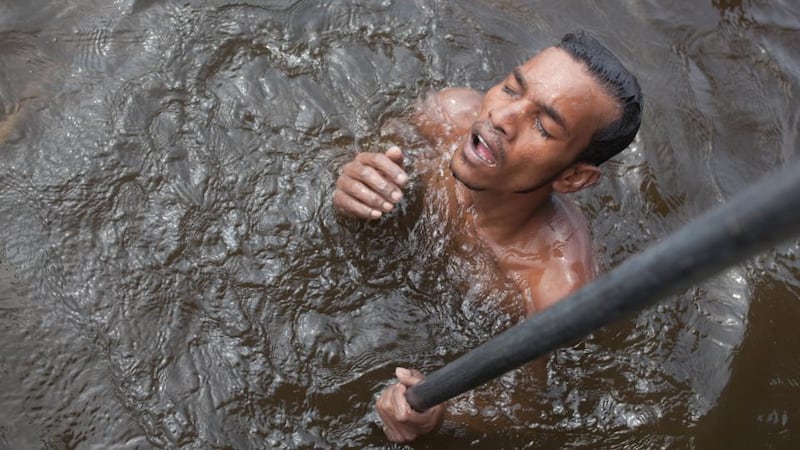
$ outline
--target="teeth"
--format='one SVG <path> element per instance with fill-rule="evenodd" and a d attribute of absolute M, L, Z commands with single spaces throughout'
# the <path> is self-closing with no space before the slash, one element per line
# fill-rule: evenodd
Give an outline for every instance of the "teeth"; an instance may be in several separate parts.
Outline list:
<path fill-rule="evenodd" d="M 477 139 L 480 144 L 482 144 L 488 149 L 490 148 L 488 144 L 486 142 L 482 137 L 481 135 L 477 135 Z"/>

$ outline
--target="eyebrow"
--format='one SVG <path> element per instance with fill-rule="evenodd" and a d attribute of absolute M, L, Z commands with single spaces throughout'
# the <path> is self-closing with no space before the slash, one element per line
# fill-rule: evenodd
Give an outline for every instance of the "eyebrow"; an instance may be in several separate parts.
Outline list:
<path fill-rule="evenodd" d="M 522 75 L 521 70 L 519 67 L 515 67 L 512 71 L 512 73 L 514 77 L 517 82 L 523 89 L 527 90 L 528 87 L 527 82 Z"/>
<path fill-rule="evenodd" d="M 566 122 L 563 117 L 553 106 L 537 101 L 536 104 L 539 108 L 557 124 L 562 128 L 566 129 Z M 513 76 L 519 85 L 521 86 L 523 90 L 528 90 L 528 84 L 522 75 L 522 73 L 519 67 L 515 67 L 512 71 Z"/>

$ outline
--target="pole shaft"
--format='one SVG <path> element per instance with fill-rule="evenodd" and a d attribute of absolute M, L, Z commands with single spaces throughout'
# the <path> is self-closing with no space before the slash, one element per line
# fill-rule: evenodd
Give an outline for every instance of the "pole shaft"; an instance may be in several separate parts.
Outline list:
<path fill-rule="evenodd" d="M 667 296 L 678 292 L 800 232 L 800 160 L 774 174 L 770 174 L 754 185 L 730 199 L 727 203 L 702 215 L 654 246 L 630 258 L 611 271 L 560 302 L 502 333 L 427 376 L 424 381 L 410 388 L 405 395 L 409 403 L 416 411 L 423 411 L 518 367 L 561 346 L 583 337 L 595 330 L 640 310 Z"/>

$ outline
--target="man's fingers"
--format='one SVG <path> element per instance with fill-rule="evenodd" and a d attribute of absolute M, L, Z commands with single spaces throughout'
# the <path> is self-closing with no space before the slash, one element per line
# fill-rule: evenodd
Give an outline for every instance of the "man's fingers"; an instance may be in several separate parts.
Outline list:
<path fill-rule="evenodd" d="M 348 216 L 374 220 L 380 218 L 382 214 L 379 210 L 371 208 L 357 199 L 338 188 L 334 194 L 334 204 L 339 211 Z"/>
<path fill-rule="evenodd" d="M 373 167 L 381 172 L 391 182 L 399 187 L 404 186 L 408 179 L 408 176 L 403 168 L 403 158 L 402 153 L 398 147 L 391 147 L 385 154 L 367 152 L 358 154 L 356 159 L 363 164 Z"/>
<path fill-rule="evenodd" d="M 391 159 L 395 163 L 399 166 L 403 168 L 404 155 L 401 149 L 397 146 L 391 146 L 384 154 Z"/>
<path fill-rule="evenodd" d="M 394 384 L 387 388 L 381 395 L 377 402 L 379 416 L 386 427 L 395 430 L 397 429 L 397 425 L 402 424 L 408 421 L 411 410 L 405 399 L 406 387 L 400 384 Z"/>
<path fill-rule="evenodd" d="M 334 196 L 334 205 L 338 211 L 345 215 L 365 219 L 378 219 L 385 213 L 390 212 L 403 197 L 402 189 L 409 179 L 402 167 L 403 161 L 402 151 L 394 145 L 383 154 L 369 152 L 359 153 L 354 160 L 345 165 L 340 176 L 337 180 Z"/>
<path fill-rule="evenodd" d="M 443 419 L 443 407 L 440 405 L 429 410 L 424 413 L 418 413 L 411 408 L 406 399 L 407 386 L 401 383 L 396 383 L 386 388 L 381 394 L 376 402 L 376 408 L 383 425 L 384 432 L 389 440 L 395 442 L 409 442 L 424 434 L 431 432 L 440 425 Z M 396 373 L 403 377 L 414 374 L 406 369 L 397 368 Z"/>
<path fill-rule="evenodd" d="M 370 165 L 363 164 L 346 166 L 343 175 L 360 183 L 371 191 L 381 196 L 383 200 L 395 205 L 402 197 L 402 192 L 399 186 L 388 180 L 384 174 Z M 355 196 L 355 190 L 350 194 Z"/>
<path fill-rule="evenodd" d="M 406 386 L 412 386 L 418 383 L 424 379 L 422 373 L 417 370 L 411 370 L 400 367 L 395 369 L 395 374 L 400 382 L 401 383 Z"/>
<path fill-rule="evenodd" d="M 398 384 L 393 387 L 392 396 L 392 404 L 394 412 L 394 417 L 397 421 L 402 423 L 410 420 L 412 411 L 405 398 L 406 388 L 403 384 Z"/>
<path fill-rule="evenodd" d="M 345 176 L 341 178 L 338 184 L 341 190 L 363 204 L 373 209 L 385 212 L 389 212 L 394 207 L 394 203 L 387 200 L 363 183 L 357 180 L 351 179 Z"/>

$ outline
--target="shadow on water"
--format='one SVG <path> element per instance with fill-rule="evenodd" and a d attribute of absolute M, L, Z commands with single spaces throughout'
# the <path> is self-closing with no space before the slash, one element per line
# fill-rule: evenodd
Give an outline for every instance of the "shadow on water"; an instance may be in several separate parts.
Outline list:
<path fill-rule="evenodd" d="M 486 89 L 514 65 L 568 31 L 584 27 L 605 41 L 638 75 L 646 95 L 645 123 L 633 147 L 605 166 L 602 184 L 576 196 L 589 217 L 604 268 L 612 267 L 796 155 L 798 122 L 797 7 L 792 4 L 724 1 L 687 5 L 617 1 L 602 7 L 584 2 L 447 1 L 319 2 L 302 1 L 212 2 L 37 0 L 0 8 L 0 205 L 4 224 L 0 244 L 0 448 L 386 448 L 371 402 L 400 364 L 432 371 L 514 322 L 494 307 L 515 292 L 489 292 L 483 258 L 450 242 L 436 210 L 415 179 L 400 210 L 378 225 L 357 225 L 335 217 L 329 200 L 339 167 L 359 150 L 383 148 L 391 139 L 385 128 L 421 94 L 451 84 Z M 790 447 L 797 444 L 800 393 L 794 356 L 800 349 L 792 324 L 799 319 L 797 243 L 790 243 L 553 354 L 544 365 L 516 371 L 457 401 L 474 426 L 452 425 L 414 445 L 418 448 L 639 448 Z"/>

